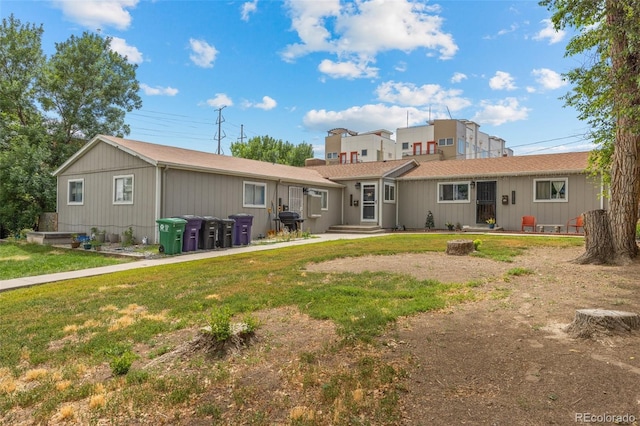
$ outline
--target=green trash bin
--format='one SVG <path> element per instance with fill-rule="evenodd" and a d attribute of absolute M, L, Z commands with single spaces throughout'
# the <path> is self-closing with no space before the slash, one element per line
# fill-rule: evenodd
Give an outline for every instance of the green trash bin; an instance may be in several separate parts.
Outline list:
<path fill-rule="evenodd" d="M 158 226 L 160 241 L 159 252 L 167 254 L 179 254 L 182 252 L 183 240 L 183 236 L 187 222 L 186 220 L 179 218 L 165 218 L 156 220 Z"/>

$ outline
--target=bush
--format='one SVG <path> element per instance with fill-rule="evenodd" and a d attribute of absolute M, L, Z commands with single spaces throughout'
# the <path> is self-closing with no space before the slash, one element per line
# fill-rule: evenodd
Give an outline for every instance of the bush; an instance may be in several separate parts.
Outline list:
<path fill-rule="evenodd" d="M 131 366 L 137 357 L 133 352 L 127 350 L 120 355 L 114 358 L 110 363 L 111 370 L 113 375 L 124 375 L 128 373 Z"/>

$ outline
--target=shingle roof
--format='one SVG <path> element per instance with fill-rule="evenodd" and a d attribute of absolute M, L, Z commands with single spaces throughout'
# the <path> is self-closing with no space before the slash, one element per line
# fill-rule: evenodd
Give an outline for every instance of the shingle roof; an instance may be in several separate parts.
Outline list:
<path fill-rule="evenodd" d="M 341 164 L 318 166 L 309 166 L 305 168 L 314 170 L 321 174 L 323 177 L 338 181 L 341 180 L 355 179 L 378 178 L 383 177 L 411 163 L 418 164 L 414 159 L 409 160 L 406 159 L 402 160 L 393 160 L 381 162 L 366 162 L 350 164 Z"/>
<path fill-rule="evenodd" d="M 57 174 L 65 168 L 79 156 L 97 142 L 102 141 L 121 148 L 133 155 L 137 156 L 153 165 L 166 166 L 191 170 L 258 178 L 278 179 L 293 183 L 312 184 L 334 187 L 343 186 L 324 178 L 315 170 L 303 167 L 297 167 L 222 155 L 163 145 L 103 135 L 99 135 L 94 138 L 53 174 Z"/>
<path fill-rule="evenodd" d="M 573 152 L 567 153 L 538 155 L 516 156 L 481 159 L 434 161 L 420 163 L 420 167 L 415 168 L 398 179 L 407 180 L 434 179 L 467 177 L 472 178 L 502 176 L 535 175 L 545 175 L 563 173 L 572 174 L 585 172 L 588 164 L 589 152 Z"/>

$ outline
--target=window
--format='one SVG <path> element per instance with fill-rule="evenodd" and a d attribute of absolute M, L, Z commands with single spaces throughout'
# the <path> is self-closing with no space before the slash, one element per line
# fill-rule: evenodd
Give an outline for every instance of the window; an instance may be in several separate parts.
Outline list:
<path fill-rule="evenodd" d="M 458 140 L 457 151 L 458 154 L 462 155 L 466 154 L 466 142 L 462 139 L 459 138 Z"/>
<path fill-rule="evenodd" d="M 388 183 L 384 183 L 384 202 L 391 203 L 395 203 L 395 184 Z"/>
<path fill-rule="evenodd" d="M 126 175 L 124 176 L 114 176 L 113 199 L 113 204 L 133 204 L 133 195 L 134 175 Z"/>
<path fill-rule="evenodd" d="M 441 146 L 452 146 L 453 144 L 453 138 L 442 138 L 438 140 L 438 145 Z"/>
<path fill-rule="evenodd" d="M 568 178 L 558 178 L 556 179 L 540 179 L 534 180 L 534 201 L 551 202 L 568 202 L 567 195 Z"/>
<path fill-rule="evenodd" d="M 469 202 L 469 182 L 455 182 L 451 183 L 438 183 L 438 202 L 449 203 L 460 203 Z"/>
<path fill-rule="evenodd" d="M 409 148 L 409 143 L 407 142 L 403 142 L 402 145 L 402 150 L 408 150 Z"/>
<path fill-rule="evenodd" d="M 257 207 L 266 208 L 266 184 L 262 183 L 250 182 L 244 182 L 243 189 L 243 207 Z"/>
<path fill-rule="evenodd" d="M 76 179 L 68 181 L 68 205 L 83 205 L 84 197 L 83 198 L 84 192 L 84 179 Z"/>
<path fill-rule="evenodd" d="M 328 191 L 326 190 L 313 189 L 314 194 L 321 197 L 321 210 L 328 210 Z"/>
<path fill-rule="evenodd" d="M 328 153 L 327 155 L 327 159 L 337 159 L 338 157 L 338 153 L 336 152 L 331 152 L 333 153 Z"/>
<path fill-rule="evenodd" d="M 362 149 L 361 152 L 361 156 L 367 156 L 368 150 L 366 149 Z"/>

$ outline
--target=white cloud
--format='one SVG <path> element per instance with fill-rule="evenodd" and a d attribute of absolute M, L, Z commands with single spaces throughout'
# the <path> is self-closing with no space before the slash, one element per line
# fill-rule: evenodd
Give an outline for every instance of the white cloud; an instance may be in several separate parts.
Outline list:
<path fill-rule="evenodd" d="M 550 90 L 554 90 L 562 87 L 567 85 L 568 83 L 562 76 L 562 75 L 552 70 L 545 68 L 539 69 L 533 69 L 532 74 L 536 80 L 542 87 L 543 89 Z"/>
<path fill-rule="evenodd" d="M 255 13 L 257 9 L 258 0 L 254 0 L 252 1 L 243 3 L 241 10 L 241 19 L 244 21 L 249 21 L 250 14 Z"/>
<path fill-rule="evenodd" d="M 139 64 L 143 62 L 143 55 L 136 47 L 128 45 L 124 39 L 116 37 L 112 37 L 110 45 L 112 51 L 116 52 L 121 55 L 127 57 L 129 62 L 135 64 Z"/>
<path fill-rule="evenodd" d="M 375 62 L 376 55 L 381 52 L 396 50 L 408 52 L 421 48 L 438 52 L 441 59 L 451 59 L 456 53 L 458 49 L 451 34 L 442 31 L 443 19 L 435 14 L 440 9 L 408 0 L 367 0 L 341 3 L 340 0 L 314 1 L 299 1 L 287 0 L 286 5 L 292 22 L 291 27 L 298 35 L 300 42 L 288 45 L 281 54 L 283 59 L 290 62 L 299 57 L 315 52 L 323 52 L 336 55 L 338 60 L 333 63 L 357 63 L 361 69 L 369 69 L 368 62 Z M 346 77 L 353 78 L 351 73 L 344 73 Z M 334 67 L 326 67 L 331 71 Z"/>
<path fill-rule="evenodd" d="M 495 75 L 489 81 L 489 85 L 491 89 L 496 90 L 512 90 L 516 89 L 513 77 L 509 73 L 501 71 L 497 71 Z"/>
<path fill-rule="evenodd" d="M 216 108 L 220 108 L 226 106 L 232 106 L 233 102 L 231 98 L 229 98 L 226 94 L 222 93 L 217 93 L 214 97 L 207 100 L 206 103 L 209 106 Z"/>
<path fill-rule="evenodd" d="M 170 87 L 164 87 L 158 86 L 152 87 L 146 84 L 142 83 L 140 87 L 146 95 L 153 96 L 162 95 L 171 96 L 175 96 L 179 91 L 177 89 Z"/>
<path fill-rule="evenodd" d="M 436 84 L 426 84 L 421 86 L 417 86 L 411 83 L 404 83 L 391 81 L 380 84 L 376 89 L 377 98 L 384 102 L 414 107 L 427 106 L 433 108 L 435 111 L 448 109 L 452 111 L 458 111 L 471 105 L 470 101 L 462 96 L 462 90 L 452 89 L 447 90 Z"/>
<path fill-rule="evenodd" d="M 200 67 L 205 68 L 212 68 L 218 52 L 214 46 L 210 45 L 204 40 L 199 40 L 191 38 L 189 41 L 190 47 L 192 51 L 190 58 L 194 64 Z"/>
<path fill-rule="evenodd" d="M 277 102 L 272 98 L 268 96 L 264 96 L 261 103 L 257 103 L 245 102 L 244 105 L 246 108 L 252 107 L 265 110 L 270 110 L 276 107 L 277 106 Z"/>
<path fill-rule="evenodd" d="M 333 78 L 346 78 L 350 79 L 361 78 L 372 78 L 377 77 L 378 68 L 369 67 L 366 63 L 357 63 L 349 61 L 343 62 L 335 62 L 325 58 L 318 67 L 319 71 Z"/>
<path fill-rule="evenodd" d="M 471 120 L 480 124 L 487 124 L 497 126 L 509 122 L 513 122 L 527 119 L 530 109 L 520 105 L 516 98 L 508 97 L 494 104 L 493 104 L 488 101 L 482 101 L 480 105 L 481 106 L 481 110 L 477 112 Z"/>
<path fill-rule="evenodd" d="M 60 0 L 55 0 L 53 4 L 60 9 L 61 9 L 66 18 L 87 28 L 94 30 L 103 29 L 107 27 L 113 27 L 122 30 L 127 29 L 130 25 L 132 19 L 128 9 L 135 8 L 139 0 L 84 0 L 80 1 Z"/>
<path fill-rule="evenodd" d="M 552 21 L 549 19 L 545 19 L 540 22 L 545 26 L 532 38 L 535 40 L 539 40 L 541 41 L 548 40 L 549 44 L 554 44 L 562 41 L 567 33 L 563 30 L 556 30 L 553 25 Z"/>
<path fill-rule="evenodd" d="M 458 83 L 468 78 L 466 74 L 458 72 L 456 72 L 452 77 L 450 81 L 452 82 L 450 83 Z"/>
<path fill-rule="evenodd" d="M 399 72 L 405 72 L 407 69 L 407 63 L 403 61 L 400 61 L 394 68 L 395 70 Z"/>

